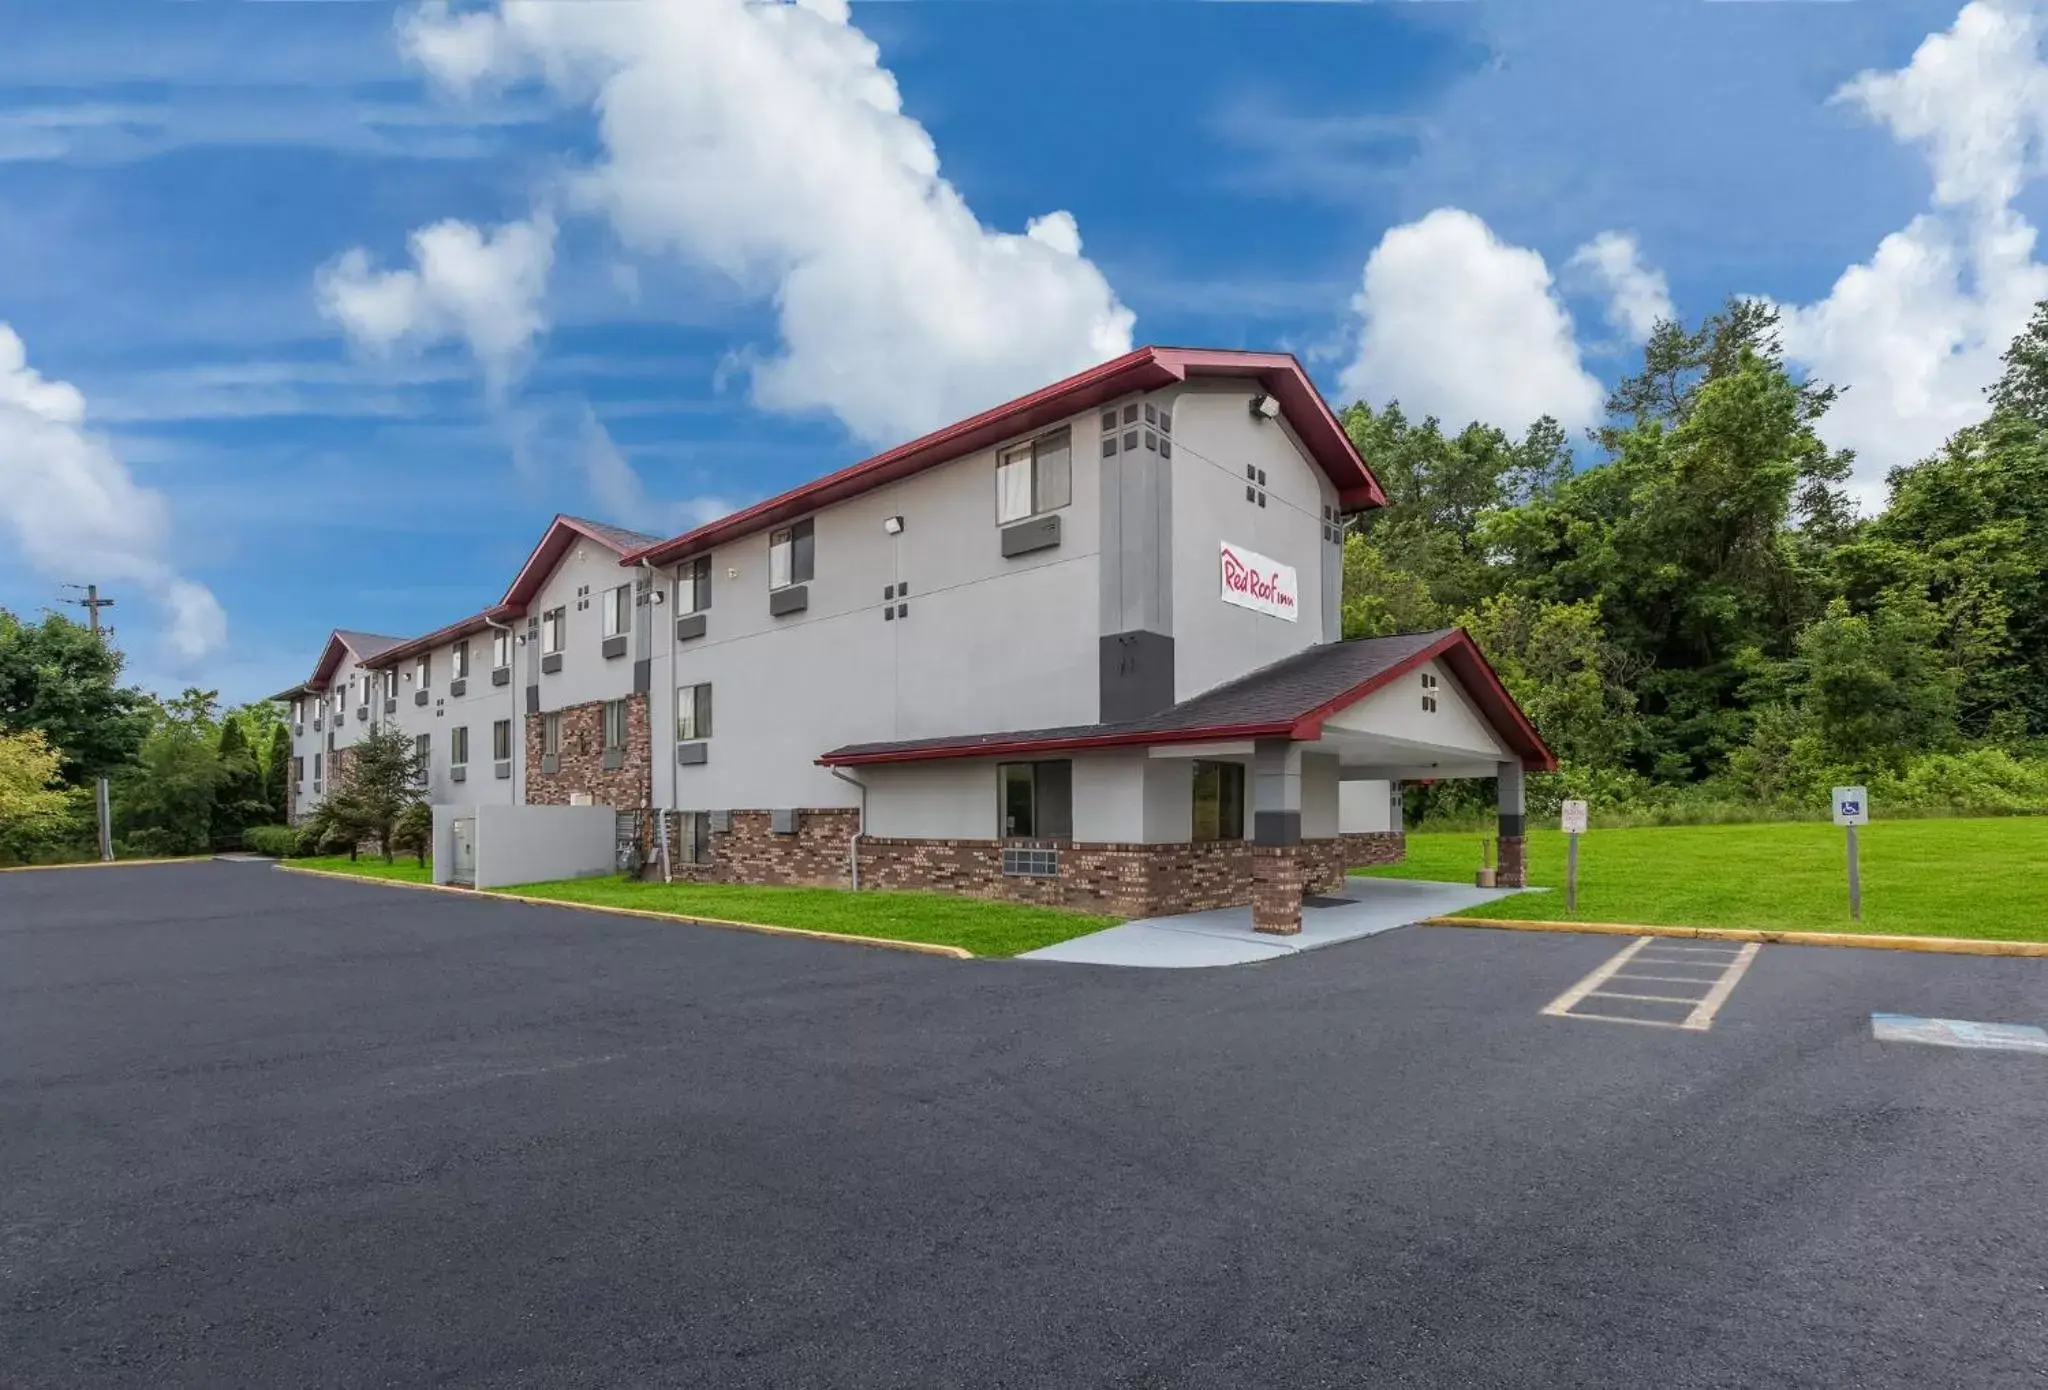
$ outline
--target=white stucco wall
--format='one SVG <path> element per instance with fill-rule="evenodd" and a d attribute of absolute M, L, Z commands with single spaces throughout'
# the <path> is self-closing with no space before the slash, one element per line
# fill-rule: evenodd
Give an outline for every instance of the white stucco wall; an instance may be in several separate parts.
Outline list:
<path fill-rule="evenodd" d="M 1355 780 L 1342 782 L 1339 791 L 1339 828 L 1344 833 L 1383 832 L 1402 828 L 1395 822 L 1392 803 L 1392 784 L 1384 780 Z"/>
<path fill-rule="evenodd" d="M 435 806 L 434 881 L 448 883 L 453 868 L 453 823 L 460 818 L 473 820 L 476 864 L 474 887 L 502 887 L 567 878 L 602 876 L 616 871 L 616 813 L 608 807 L 445 804 Z"/>
<path fill-rule="evenodd" d="M 1512 756 L 1474 706 L 1447 668 L 1432 660 L 1324 721 L 1326 728 L 1377 735 L 1411 744 L 1506 759 Z M 1427 692 L 1421 679 L 1425 671 L 1437 677 L 1435 712 L 1426 711 L 1421 700 Z"/>
<path fill-rule="evenodd" d="M 1336 757 L 1318 754 L 1305 754 L 1302 759 L 1301 782 L 1301 833 L 1304 839 L 1331 839 L 1339 833 L 1339 766 Z"/>

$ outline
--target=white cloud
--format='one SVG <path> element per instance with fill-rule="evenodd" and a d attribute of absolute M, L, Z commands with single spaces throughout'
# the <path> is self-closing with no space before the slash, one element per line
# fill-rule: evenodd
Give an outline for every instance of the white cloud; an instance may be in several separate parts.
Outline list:
<path fill-rule="evenodd" d="M 1593 424 L 1601 417 L 1605 391 L 1583 367 L 1571 317 L 1556 294 L 1552 277 L 1540 253 L 1500 242 L 1481 219 L 1461 209 L 1439 208 L 1418 221 L 1389 229 L 1368 259 L 1352 306 L 1361 321 L 1355 356 L 1340 377 L 1343 396 L 1380 403 L 1397 398 L 1411 414 L 1433 413 L 1455 429 L 1474 419 L 1517 431 L 1547 413 L 1572 431 Z"/>
<path fill-rule="evenodd" d="M 1129 349 L 1133 319 L 1097 268 L 1082 256 L 1078 225 L 1066 211 L 1046 213 L 1017 234 L 986 229 L 944 177 L 929 133 L 903 112 L 897 85 L 840 0 L 766 4 L 713 0 L 673 5 L 562 5 L 540 0 L 505 0 L 496 10 L 455 15 L 431 2 L 400 27 L 412 56 L 459 91 L 538 75 L 559 99 L 595 110 L 604 156 L 572 182 L 579 205 L 604 213 L 628 248 L 714 270 L 776 304 L 782 341 L 776 353 L 745 358 L 756 402 L 773 410 L 830 410 L 860 437 L 884 441 L 924 430 Z"/>
<path fill-rule="evenodd" d="M 555 226 L 545 213 L 530 220 L 516 221 L 486 232 L 469 223 L 449 219 L 415 231 L 410 238 L 412 268 L 377 272 L 363 248 L 352 249 L 318 272 L 316 286 L 323 314 L 341 324 L 353 341 L 381 355 L 401 346 L 417 349 L 452 339 L 465 341 L 480 363 L 493 396 L 499 395 L 523 367 L 535 340 L 547 327 L 543 304 L 553 260 Z"/>
<path fill-rule="evenodd" d="M 1646 342 L 1658 321 L 1676 318 L 1665 275 L 1643 263 L 1634 236 L 1615 231 L 1604 231 L 1577 249 L 1567 264 L 1568 269 L 1607 297 L 1605 316 L 1610 326 L 1632 344 Z"/>
<path fill-rule="evenodd" d="M 1782 306 L 1782 337 L 1788 356 L 1823 379 L 1849 388 L 1819 425 L 1825 439 L 1858 453 L 1856 492 L 1867 507 L 1881 500 L 1886 469 L 1931 454 L 1952 431 L 1984 417 L 1983 388 L 1999 375 L 2001 354 L 2048 289 L 2048 268 L 2034 259 L 2036 229 L 2010 206 L 2023 187 L 2042 172 L 2042 147 L 2048 136 L 2048 67 L 2041 59 L 2042 25 L 2030 6 L 1978 0 L 1961 9 L 1951 29 L 1925 38 L 1903 70 L 1861 74 L 1836 95 L 1883 125 L 1899 140 L 1921 146 L 1933 175 L 1932 208 L 1882 240 L 1869 260 L 1846 269 L 1825 298 L 1804 306 Z"/>
<path fill-rule="evenodd" d="M 8 325 L 0 322 L 0 522 L 14 531 L 21 553 L 37 571 L 55 580 L 135 585 L 165 612 L 165 643 L 176 661 L 193 662 L 220 646 L 226 638 L 226 616 L 209 590 L 177 574 L 163 559 L 169 532 L 168 510 L 160 494 L 139 486 L 105 440 L 85 429 L 86 405 L 83 395 L 69 383 L 47 380 L 27 364 L 26 346 Z"/>

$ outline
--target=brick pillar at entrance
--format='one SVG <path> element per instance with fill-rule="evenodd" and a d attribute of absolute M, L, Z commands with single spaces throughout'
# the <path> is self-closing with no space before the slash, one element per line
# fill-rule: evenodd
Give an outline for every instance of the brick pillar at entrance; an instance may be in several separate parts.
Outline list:
<path fill-rule="evenodd" d="M 1254 930 L 1280 936 L 1300 933 L 1304 878 L 1301 855 L 1298 846 L 1254 845 L 1252 851 L 1252 908 Z"/>
<path fill-rule="evenodd" d="M 1498 799 L 1498 856 L 1496 886 L 1520 888 L 1527 887 L 1525 843 L 1526 823 L 1523 771 L 1520 763 L 1499 763 L 1497 775 Z"/>

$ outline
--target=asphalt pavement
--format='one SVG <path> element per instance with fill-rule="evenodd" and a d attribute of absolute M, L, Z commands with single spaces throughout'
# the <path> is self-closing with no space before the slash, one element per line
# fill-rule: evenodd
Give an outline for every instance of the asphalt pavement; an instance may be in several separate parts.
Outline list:
<path fill-rule="evenodd" d="M 2048 1362 L 2048 1057 L 1875 1041 L 1872 1012 L 2019 1024 L 2048 1022 L 2048 962 L 1764 946 L 1703 1032 L 1541 1014 L 1625 943 L 1599 937 L 1416 927 L 1251 966 L 1183 971 L 944 959 L 287 875 L 259 865 L 201 864 L 0 875 L 0 1385 L 1384 1386 L 2040 1386 Z"/>

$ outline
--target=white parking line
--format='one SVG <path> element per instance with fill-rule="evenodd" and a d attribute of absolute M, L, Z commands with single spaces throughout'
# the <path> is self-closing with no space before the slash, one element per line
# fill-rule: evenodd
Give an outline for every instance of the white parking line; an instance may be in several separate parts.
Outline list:
<path fill-rule="evenodd" d="M 1543 1015 L 1706 1032 L 1759 952 L 1757 942 L 1729 948 L 1674 946 L 1664 939 L 1643 936 L 1600 965 L 1541 1010 Z M 1597 1001 L 1608 999 L 1652 1004 L 1692 1006 L 1683 1019 L 1651 1019 L 1597 1011 Z M 1683 996 L 1672 993 L 1645 993 L 1611 986 L 1631 986 L 1639 982 L 1681 983 L 1704 988 L 1700 996 Z M 1679 976 L 1629 969 L 1633 964 L 1711 972 L 1700 976 Z M 1658 959 L 1681 951 L 1691 958 Z M 1582 1007 L 1592 1001 L 1596 1009 Z"/>

